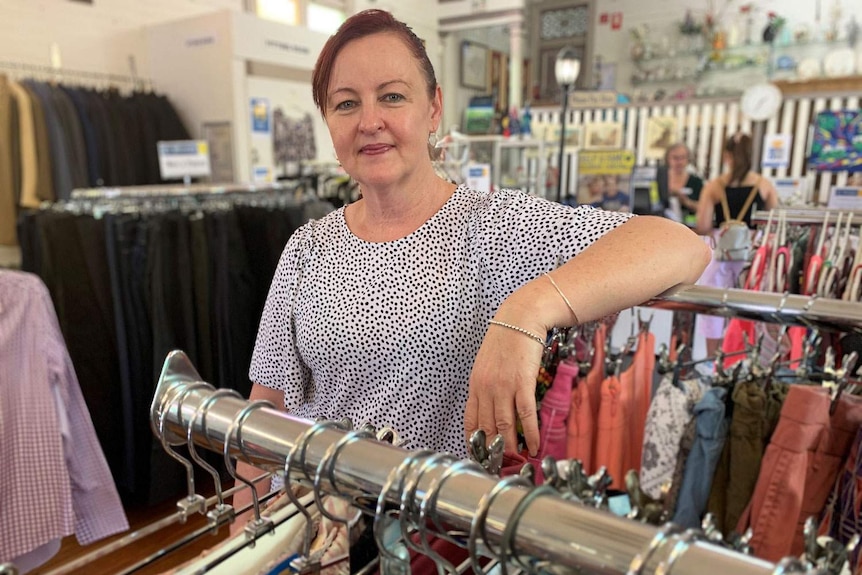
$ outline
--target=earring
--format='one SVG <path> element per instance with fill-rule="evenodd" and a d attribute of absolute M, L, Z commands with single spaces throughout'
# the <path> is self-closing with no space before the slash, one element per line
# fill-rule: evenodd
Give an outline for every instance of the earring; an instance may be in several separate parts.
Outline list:
<path fill-rule="evenodd" d="M 430 132 L 428 138 L 428 143 L 432 148 L 435 147 L 438 141 L 438 137 L 436 132 Z"/>

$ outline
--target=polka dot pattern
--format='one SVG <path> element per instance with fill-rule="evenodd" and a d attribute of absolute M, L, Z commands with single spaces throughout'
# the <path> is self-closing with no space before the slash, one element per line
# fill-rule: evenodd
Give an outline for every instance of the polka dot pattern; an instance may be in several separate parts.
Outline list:
<path fill-rule="evenodd" d="M 437 213 L 412 234 L 391 242 L 369 243 L 354 236 L 345 223 L 343 208 L 300 228 L 288 242 L 277 269 L 263 313 L 250 370 L 250 380 L 285 392 L 285 407 L 294 415 L 309 419 L 350 417 L 355 424 L 391 425 L 401 433 L 410 449 L 428 448 L 464 457 L 463 419 L 472 364 L 495 310 L 518 287 L 571 258 L 604 234 L 627 220 L 629 215 L 602 211 L 586 206 L 571 208 L 509 189 L 486 194 L 461 186 Z"/>

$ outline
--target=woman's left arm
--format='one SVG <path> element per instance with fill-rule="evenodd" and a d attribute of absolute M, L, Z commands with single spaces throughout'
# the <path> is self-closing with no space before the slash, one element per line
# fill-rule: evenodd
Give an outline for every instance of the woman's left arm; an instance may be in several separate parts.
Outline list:
<path fill-rule="evenodd" d="M 497 310 L 494 320 L 524 329 L 542 336 L 551 328 L 592 321 L 641 303 L 677 285 L 696 282 L 710 259 L 710 250 L 700 238 L 684 226 L 663 218 L 640 216 L 632 219 L 609 232 L 551 274 L 555 282 L 571 305 L 570 309 L 549 278 L 542 276 L 529 282 L 510 295 Z M 491 324 L 475 360 L 471 376 L 465 420 L 467 438 L 477 429 L 482 429 L 490 436 L 501 433 L 509 450 L 516 447 L 516 413 L 521 422 L 530 453 L 537 453 L 539 437 L 534 390 L 543 348 L 537 341 L 511 328 Z"/>

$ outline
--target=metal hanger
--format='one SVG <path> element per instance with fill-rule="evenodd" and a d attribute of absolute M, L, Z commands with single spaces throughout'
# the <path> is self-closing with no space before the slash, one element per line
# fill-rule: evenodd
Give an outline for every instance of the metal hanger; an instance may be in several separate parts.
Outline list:
<path fill-rule="evenodd" d="M 216 505 L 206 514 L 209 522 L 215 533 L 221 524 L 234 522 L 235 512 L 233 506 L 224 503 L 221 481 L 219 472 L 201 457 L 197 453 L 193 435 L 195 426 L 199 424 L 197 420 L 202 419 L 200 425 L 206 431 L 206 418 L 209 410 L 218 399 L 229 396 L 239 399 L 244 399 L 237 391 L 232 389 L 221 389 L 215 391 L 201 403 L 195 411 L 189 423 L 187 434 L 187 444 L 190 455 L 195 462 L 206 470 L 212 476 L 215 488 L 217 501 Z"/>
<path fill-rule="evenodd" d="M 244 530 L 248 539 L 256 539 L 261 535 L 271 531 L 275 528 L 270 518 L 261 517 L 260 503 L 256 488 L 251 480 L 237 473 L 236 469 L 231 460 L 230 453 L 231 442 L 235 439 L 240 452 L 244 454 L 241 433 L 242 425 L 255 410 L 265 407 L 276 409 L 271 402 L 264 400 L 257 400 L 249 403 L 243 408 L 239 412 L 229 425 L 224 442 L 223 453 L 226 468 L 230 475 L 247 486 L 251 490 L 254 518 L 245 526 Z"/>
<path fill-rule="evenodd" d="M 188 385 L 179 393 L 171 397 L 170 401 L 160 413 L 158 427 L 158 434 L 162 446 L 168 455 L 180 463 L 186 469 L 187 496 L 176 503 L 184 518 L 193 513 L 205 514 L 205 499 L 202 495 L 195 493 L 193 464 L 174 450 L 169 444 L 165 431 L 166 416 L 172 405 L 177 403 L 177 412 L 182 422 L 182 403 L 189 393 L 201 389 L 212 388 L 207 383 L 197 382 Z"/>
<path fill-rule="evenodd" d="M 450 561 L 433 550 L 428 543 L 426 549 L 427 537 L 419 536 L 424 544 L 417 544 L 413 542 L 409 532 L 411 525 L 415 525 L 421 534 L 427 527 L 411 519 L 420 512 L 416 507 L 417 492 L 421 479 L 431 468 L 441 463 L 451 464 L 458 460 L 453 455 L 445 453 L 436 453 L 426 458 L 414 468 L 407 472 L 400 498 L 400 524 L 402 539 L 407 546 L 415 551 L 427 555 L 435 564 L 439 575 L 456 573 L 456 568 Z"/>
<path fill-rule="evenodd" d="M 315 423 L 301 434 L 296 440 L 286 458 L 284 471 L 286 486 L 286 493 L 291 502 L 298 507 L 300 512 L 304 517 L 306 521 L 303 544 L 300 556 L 293 563 L 293 567 L 299 571 L 306 571 L 314 568 L 315 563 L 310 556 L 310 549 L 314 534 L 313 518 L 308 510 L 302 505 L 289 484 L 293 480 L 294 474 L 293 466 L 297 460 L 297 455 L 300 454 L 299 460 L 304 464 L 307 445 L 313 437 L 326 429 L 339 428 L 343 425 L 339 422 L 323 420 Z"/>
<path fill-rule="evenodd" d="M 680 527 L 673 523 L 667 523 L 658 529 L 645 550 L 635 555 L 629 565 L 627 575 L 643 575 L 645 567 L 652 559 L 656 552 L 666 544 L 670 538 L 674 536 L 681 531 Z"/>
<path fill-rule="evenodd" d="M 394 488 L 399 496 L 403 491 L 406 477 L 413 467 L 426 458 L 436 454 L 430 450 L 420 450 L 411 453 L 395 468 L 390 471 L 377 499 L 372 531 L 380 554 L 380 564 L 381 572 L 393 575 L 406 575 L 410 573 L 410 556 L 406 545 L 402 537 L 402 531 L 399 524 L 400 519 L 393 518 L 397 513 L 392 507 L 387 504 L 387 499 Z"/>
<path fill-rule="evenodd" d="M 702 538 L 702 534 L 700 530 L 696 529 L 688 529 L 676 536 L 676 540 L 667 556 L 655 569 L 655 575 L 671 575 L 674 565 L 693 543 Z"/>
<path fill-rule="evenodd" d="M 470 532 L 467 542 L 468 551 L 471 559 L 473 572 L 477 575 L 487 575 L 486 569 L 479 563 L 480 551 L 480 535 L 482 547 L 493 556 L 499 556 L 500 552 L 495 551 L 488 540 L 486 528 L 487 516 L 491 506 L 498 496 L 516 486 L 530 488 L 534 484 L 525 477 L 520 475 L 513 475 L 501 479 L 490 491 L 484 494 L 480 500 L 470 525 Z"/>

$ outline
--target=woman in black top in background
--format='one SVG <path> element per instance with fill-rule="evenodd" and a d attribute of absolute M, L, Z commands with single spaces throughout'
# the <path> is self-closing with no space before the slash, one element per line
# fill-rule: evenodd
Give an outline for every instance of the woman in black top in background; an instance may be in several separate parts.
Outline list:
<path fill-rule="evenodd" d="M 752 141 L 749 135 L 738 133 L 728 139 L 724 147 L 723 155 L 724 173 L 708 182 L 702 192 L 697 204 L 696 229 L 698 234 L 715 236 L 725 219 L 723 211 L 720 206 L 722 196 L 726 193 L 730 217 L 744 220 L 751 229 L 751 217 L 754 210 L 773 210 L 778 204 L 777 192 L 772 182 L 752 170 Z M 746 262 L 742 261 L 717 261 L 714 257 L 697 284 L 715 287 L 736 287 L 737 279 Z M 701 316 L 698 321 L 699 328 L 706 339 L 707 353 L 710 357 L 714 356 L 722 341 L 724 329 L 724 318 L 711 316 Z M 755 185 L 759 190 L 745 214 L 739 214 Z"/>
<path fill-rule="evenodd" d="M 698 201 L 704 185 L 703 179 L 688 171 L 691 160 L 690 151 L 685 143 L 678 142 L 668 147 L 665 153 L 665 164 L 667 168 L 667 174 L 668 192 L 670 196 L 678 198 L 683 216 L 683 222 L 690 227 L 694 227 Z"/>

